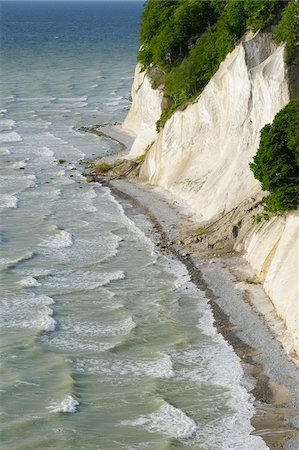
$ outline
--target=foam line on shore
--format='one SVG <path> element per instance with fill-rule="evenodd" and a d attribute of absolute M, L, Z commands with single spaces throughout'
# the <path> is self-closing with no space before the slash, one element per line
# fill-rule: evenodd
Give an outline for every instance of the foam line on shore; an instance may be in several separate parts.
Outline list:
<path fill-rule="evenodd" d="M 256 400 L 253 398 L 254 405 L 263 406 L 263 415 L 271 419 L 274 410 L 278 409 L 275 413 L 283 425 L 281 439 L 294 434 L 293 427 L 298 421 L 298 416 L 285 416 L 275 398 L 278 393 L 272 390 L 273 386 L 282 386 L 283 392 L 289 391 L 284 404 L 290 408 L 299 407 L 299 395 L 297 387 L 298 372 L 295 366 L 275 339 L 270 330 L 255 310 L 249 305 L 247 300 L 237 288 L 230 276 L 227 267 L 227 258 L 233 258 L 229 255 L 219 256 L 211 262 L 211 256 L 204 257 L 201 253 L 188 255 L 188 249 L 179 239 L 179 231 L 186 220 L 179 210 L 170 205 L 171 199 L 150 187 L 125 180 L 112 180 L 108 184 L 117 199 L 121 201 L 129 202 L 149 217 L 155 227 L 154 233 L 164 244 L 166 250 L 185 265 L 190 275 L 191 280 L 208 298 L 213 312 L 214 324 L 217 329 L 232 346 L 234 350 L 246 364 L 243 368 L 246 374 L 255 377 L 256 387 L 254 393 Z M 252 419 L 256 430 L 254 434 L 264 436 L 264 421 L 258 413 Z M 267 426 L 267 436 L 266 441 L 275 435 L 275 429 L 277 422 Z M 244 261 L 240 256 L 234 255 L 234 265 L 245 265 Z M 248 389 L 252 389 L 252 382 L 244 380 L 244 385 Z M 234 323 L 230 322 L 231 307 L 234 307 Z M 264 342 L 265 338 L 267 343 L 266 347 L 261 349 L 257 342 Z"/>

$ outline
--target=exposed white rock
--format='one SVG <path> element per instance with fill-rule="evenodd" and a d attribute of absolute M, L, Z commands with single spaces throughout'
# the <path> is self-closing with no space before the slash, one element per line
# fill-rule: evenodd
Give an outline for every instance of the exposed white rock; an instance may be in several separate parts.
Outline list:
<path fill-rule="evenodd" d="M 226 213 L 246 199 L 259 184 L 254 178 L 248 165 L 257 149 L 259 141 L 259 131 L 267 123 L 272 122 L 275 115 L 290 100 L 285 66 L 283 59 L 283 47 L 275 48 L 268 34 L 258 34 L 249 40 L 241 43 L 225 60 L 197 100 L 183 111 L 176 112 L 168 121 L 145 161 L 141 173 L 143 179 L 171 191 L 179 200 L 183 201 L 190 211 L 204 220 L 209 220 L 218 215 Z"/>
<path fill-rule="evenodd" d="M 249 169 L 249 164 L 258 147 L 261 128 L 267 123 L 272 123 L 275 114 L 289 102 L 289 90 L 283 48 L 274 45 L 269 34 L 260 32 L 253 36 L 249 34 L 225 60 L 197 100 L 183 111 L 175 112 L 157 137 L 154 125 L 160 116 L 162 100 L 162 92 L 153 90 L 147 76 L 137 66 L 132 93 L 133 101 L 132 107 L 123 127 L 137 135 L 129 156 L 133 158 L 143 153 L 148 144 L 155 140 L 143 164 L 140 176 L 145 181 L 161 187 L 174 195 L 176 201 L 203 222 L 212 221 L 238 206 L 242 202 L 260 191 L 260 186 Z M 279 315 L 284 321 L 294 343 L 294 347 L 299 355 L 299 306 L 298 285 L 299 213 L 295 212 L 284 218 L 278 218 L 254 227 L 241 245 L 245 249 L 246 257 L 258 274 Z"/>
<path fill-rule="evenodd" d="M 259 276 L 264 285 L 264 289 L 271 299 L 275 307 L 278 316 L 285 322 L 286 328 L 293 340 L 293 348 L 299 356 L 299 213 L 298 209 L 295 213 L 288 214 L 286 218 L 277 218 L 252 230 L 245 242 L 246 257 Z"/>
<path fill-rule="evenodd" d="M 136 136 L 136 138 L 130 152 L 130 158 L 135 158 L 143 153 L 147 146 L 153 142 L 157 138 L 158 134 L 156 130 L 156 123 L 161 115 L 162 109 L 163 91 L 152 89 L 150 79 L 145 74 L 145 72 L 141 72 L 141 68 L 139 64 L 137 64 L 131 93 L 132 97 L 132 105 L 128 114 L 122 126 L 124 130 Z"/>

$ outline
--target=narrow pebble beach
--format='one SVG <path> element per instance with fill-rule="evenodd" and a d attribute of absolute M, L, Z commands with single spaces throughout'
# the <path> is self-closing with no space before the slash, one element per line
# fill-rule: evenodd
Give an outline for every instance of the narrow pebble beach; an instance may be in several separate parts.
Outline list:
<path fill-rule="evenodd" d="M 262 450 L 268 448 L 264 440 L 255 433 L 251 420 L 255 413 L 254 398 L 250 392 L 255 383 L 233 348 L 215 327 L 213 313 L 206 292 L 194 283 L 185 265 L 171 253 L 161 253 L 154 241 L 152 220 L 130 200 L 118 197 L 109 187 L 85 182 L 82 161 L 118 152 L 118 143 L 76 130 L 80 127 L 104 123 L 121 122 L 127 114 L 138 45 L 138 23 L 142 8 L 139 2 L 14 3 L 2 2 L 2 11 L 4 27 L 2 52 L 1 145 L 0 153 L 1 275 L 2 282 L 0 332 L 2 369 L 1 402 L 2 427 L 0 441 L 2 450 L 151 449 Z M 167 226 L 176 226 L 175 212 L 173 219 Z M 170 217 L 167 207 L 163 213 Z M 160 211 L 158 221 L 164 220 Z"/>

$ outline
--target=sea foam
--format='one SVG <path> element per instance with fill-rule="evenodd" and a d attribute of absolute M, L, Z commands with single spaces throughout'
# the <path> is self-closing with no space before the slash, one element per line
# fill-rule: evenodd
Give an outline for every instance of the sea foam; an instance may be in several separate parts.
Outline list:
<path fill-rule="evenodd" d="M 0 194 L 0 208 L 3 209 L 13 208 L 17 208 L 18 199 L 17 198 L 15 195 L 4 194 Z"/>
<path fill-rule="evenodd" d="M 45 295 L 37 295 L 31 294 L 30 296 L 26 295 L 9 297 L 1 299 L 1 309 L 2 313 L 0 323 L 0 327 L 13 328 L 17 328 L 21 329 L 25 328 L 32 329 L 39 329 L 45 331 L 55 331 L 56 322 L 52 316 L 54 311 L 49 306 L 55 303 L 52 298 Z"/>
<path fill-rule="evenodd" d="M 42 241 L 38 246 L 45 247 L 56 249 L 64 248 L 69 247 L 73 244 L 73 239 L 71 233 L 68 232 L 64 230 L 59 230 L 56 234 Z"/>
<path fill-rule="evenodd" d="M 4 133 L 0 135 L 0 142 L 18 142 L 22 141 L 22 139 L 20 135 L 16 132 L 10 132 L 8 133 Z"/>
<path fill-rule="evenodd" d="M 40 284 L 34 277 L 30 276 L 25 278 L 20 281 L 20 285 L 26 287 L 35 287 L 40 286 Z"/>
<path fill-rule="evenodd" d="M 151 414 L 144 416 L 142 416 L 134 420 L 125 420 L 121 422 L 122 425 L 143 427 L 150 432 L 160 433 L 178 439 L 187 439 L 192 437 L 197 432 L 197 426 L 193 419 L 192 419 L 180 409 L 176 408 L 167 402 L 163 402 L 163 403 L 159 410 Z"/>
<path fill-rule="evenodd" d="M 75 413 L 77 410 L 78 405 L 79 407 L 79 402 L 72 395 L 68 395 L 61 401 L 63 402 L 59 403 L 53 402 L 51 406 L 47 407 L 50 411 L 55 413 L 59 412 L 64 413 Z"/>

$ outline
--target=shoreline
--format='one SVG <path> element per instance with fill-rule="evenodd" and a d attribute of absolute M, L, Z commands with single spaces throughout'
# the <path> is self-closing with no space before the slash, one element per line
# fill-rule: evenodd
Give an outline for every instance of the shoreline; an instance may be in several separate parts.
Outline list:
<path fill-rule="evenodd" d="M 299 416 L 298 370 L 294 362 L 290 360 L 262 314 L 261 309 L 269 311 L 272 304 L 264 292 L 261 285 L 246 286 L 245 277 L 250 271 L 250 267 L 241 256 L 231 252 L 219 255 L 212 253 L 192 252 L 180 237 L 182 230 L 190 225 L 192 218 L 185 216 L 175 205 L 172 198 L 150 186 L 136 181 L 121 179 L 111 179 L 103 177 L 99 181 L 104 185 L 109 187 L 113 195 L 122 203 L 127 202 L 148 217 L 153 226 L 151 235 L 160 251 L 171 254 L 185 265 L 194 284 L 205 293 L 213 313 L 216 328 L 230 344 L 241 361 L 245 377 L 255 379 L 255 387 L 251 392 L 255 398 L 253 403 L 256 411 L 251 420 L 252 425 L 256 430 L 252 433 L 262 437 L 270 449 L 297 449 L 299 444 L 299 434 L 298 430 Z M 104 138 L 110 138 L 125 147 L 125 143 L 103 132 Z M 117 153 L 111 159 L 118 159 L 121 155 Z M 126 214 L 133 215 L 132 211 L 126 210 Z M 257 303 L 262 303 L 262 308 L 258 308 Z"/>
<path fill-rule="evenodd" d="M 219 299 L 219 294 L 212 278 L 203 274 L 210 271 L 215 272 L 213 277 L 225 279 L 229 276 L 226 265 L 230 262 L 237 264 L 241 261 L 241 257 L 237 255 L 214 257 L 211 264 L 211 257 L 187 254 L 183 243 L 173 243 L 177 237 L 175 229 L 171 227 L 175 214 L 178 218 L 178 223 L 181 222 L 180 213 L 168 205 L 167 211 L 161 217 L 157 217 L 157 207 L 154 212 L 151 207 L 153 199 L 157 202 L 159 194 L 142 185 L 124 180 L 105 180 L 101 183 L 110 188 L 111 192 L 121 203 L 128 202 L 135 208 L 147 216 L 153 225 L 152 237 L 162 252 L 171 254 L 186 266 L 192 282 L 204 293 L 208 300 L 214 316 L 214 324 L 217 330 L 233 348 L 234 351 L 241 360 L 245 378 L 254 378 L 256 383 L 254 388 L 251 392 L 255 398 L 254 405 L 256 411 L 251 420 L 252 425 L 256 430 L 252 433 L 262 437 L 270 449 L 283 449 L 285 443 L 293 438 L 294 442 L 288 442 L 290 449 L 298 449 L 299 432 L 295 429 L 298 419 L 299 392 L 295 392 L 297 385 L 296 381 L 297 369 L 293 362 L 289 360 L 279 344 L 274 338 L 267 325 L 257 312 L 253 311 L 248 328 L 244 329 L 245 322 L 249 322 L 245 316 L 240 324 L 231 319 L 228 309 Z M 268 349 L 267 355 L 262 355 L 263 349 L 257 348 L 247 335 L 250 327 L 254 328 L 260 327 L 263 334 L 267 334 L 272 347 Z M 236 300 L 251 309 L 253 308 L 244 297 L 241 290 Z M 279 365 L 275 369 L 267 365 L 270 353 Z M 229 280 L 231 294 L 236 288 L 234 282 Z M 293 376 L 294 382 L 283 383 Z M 143 190 L 148 190 L 149 194 L 146 199 Z M 143 191 L 139 195 L 134 194 L 135 190 Z M 166 199 L 160 199 L 166 207 Z M 165 219 L 167 215 L 170 219 L 167 223 Z M 133 215 L 129 209 L 126 214 Z M 277 369 L 280 374 L 277 378 Z M 284 364 L 284 370 L 280 370 Z M 243 336 L 247 336 L 246 341 Z M 297 419 L 293 421 L 296 415 Z"/>

